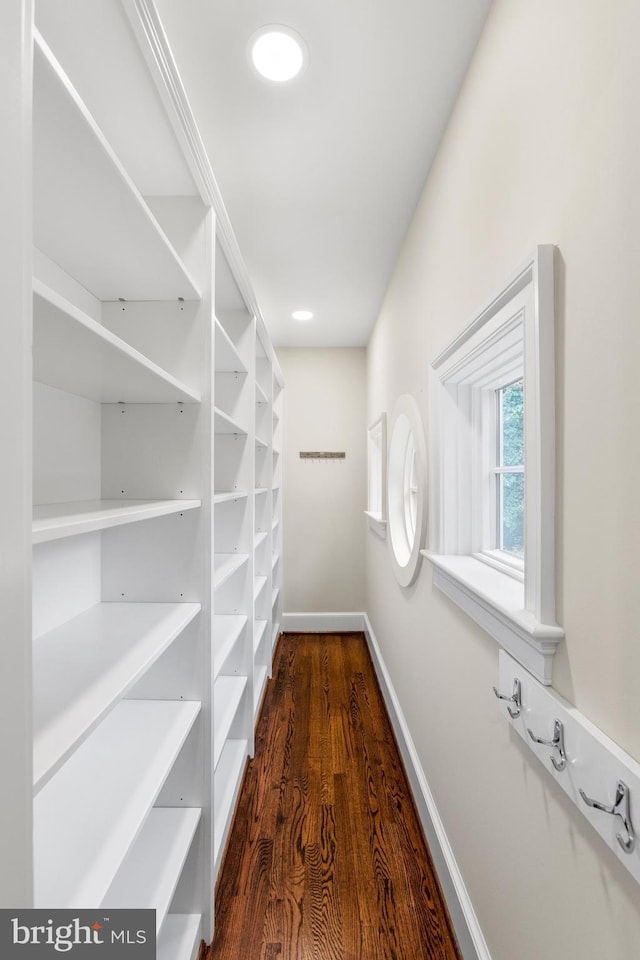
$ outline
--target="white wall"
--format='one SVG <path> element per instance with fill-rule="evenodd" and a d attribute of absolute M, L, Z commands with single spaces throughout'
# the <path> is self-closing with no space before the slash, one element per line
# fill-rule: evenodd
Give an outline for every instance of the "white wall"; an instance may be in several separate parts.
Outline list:
<path fill-rule="evenodd" d="M 283 608 L 285 613 L 362 611 L 364 607 L 364 511 L 366 503 L 366 356 L 364 348 L 310 349 L 280 348 L 277 352 L 285 383 L 284 400 L 284 587 Z M 345 460 L 301 460 L 299 451 L 345 451 Z"/>
<path fill-rule="evenodd" d="M 414 218 L 368 348 L 368 422 L 405 392 L 413 393 L 428 424 L 427 365 L 507 279 L 538 242 L 557 243 L 558 483 L 558 615 L 567 639 L 556 656 L 554 686 L 627 751 L 640 760 L 640 602 L 638 553 L 640 448 L 636 421 L 640 403 L 640 283 L 640 184 L 640 57 L 640 3 L 621 0 L 496 0 Z M 499 714 L 491 689 L 497 678 L 497 645 L 433 587 L 428 563 L 411 589 L 402 591 L 393 580 L 385 541 L 367 535 L 367 609 L 493 960 L 625 960 L 640 953 L 640 890 Z M 640 828 L 640 798 L 635 798 L 635 818 Z"/>

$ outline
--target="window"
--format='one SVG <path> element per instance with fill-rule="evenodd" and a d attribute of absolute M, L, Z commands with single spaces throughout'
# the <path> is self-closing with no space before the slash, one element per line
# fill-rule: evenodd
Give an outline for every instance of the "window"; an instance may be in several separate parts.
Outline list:
<path fill-rule="evenodd" d="M 524 577 L 525 539 L 524 517 L 525 495 L 524 430 L 524 381 L 522 375 L 515 381 L 512 369 L 502 377 L 509 382 L 498 381 L 482 388 L 479 399 L 481 414 L 477 421 L 482 452 L 480 471 L 473 481 L 479 493 L 471 496 L 476 513 L 475 524 L 479 532 L 473 547 L 477 558 L 522 581 Z"/>
<path fill-rule="evenodd" d="M 417 404 L 413 397 L 405 395 L 398 400 L 394 409 L 389 450 L 388 477 L 388 518 L 392 564 L 396 578 L 402 586 L 408 586 L 415 580 L 421 561 L 421 548 L 423 544 L 426 526 L 426 497 L 425 488 L 426 466 L 426 454 L 422 422 Z"/>
<path fill-rule="evenodd" d="M 432 363 L 432 406 L 436 465 L 436 522 L 428 556 L 434 566 L 434 582 L 542 681 L 550 683 L 552 655 L 564 632 L 555 622 L 554 524 L 555 452 L 555 408 L 553 246 L 540 246 L 503 289 Z"/>
<path fill-rule="evenodd" d="M 412 431 L 408 433 L 406 445 L 403 480 L 402 482 L 404 498 L 404 516 L 405 535 L 407 543 L 413 543 L 416 533 L 418 497 L 415 442 Z"/>
<path fill-rule="evenodd" d="M 490 471 L 492 487 L 490 502 L 493 507 L 492 527 L 495 540 L 495 552 L 506 562 L 518 567 L 524 567 L 524 506 L 525 484 L 524 461 L 524 401 L 523 378 L 515 382 L 498 388 L 495 392 L 495 465 Z"/>
<path fill-rule="evenodd" d="M 386 414 L 382 413 L 369 429 L 367 443 L 368 477 L 367 508 L 365 512 L 373 529 L 382 536 L 386 536 L 386 501 L 387 497 L 386 484 Z"/>

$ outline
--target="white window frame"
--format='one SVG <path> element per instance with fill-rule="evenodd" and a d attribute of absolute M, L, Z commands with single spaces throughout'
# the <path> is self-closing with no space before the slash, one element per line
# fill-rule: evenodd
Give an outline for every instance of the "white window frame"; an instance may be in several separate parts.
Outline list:
<path fill-rule="evenodd" d="M 429 550 L 425 552 L 434 568 L 434 582 L 542 682 L 550 684 L 553 654 L 564 633 L 555 620 L 555 467 L 554 246 L 540 245 L 503 288 L 431 365 L 431 398 L 436 517 Z M 514 570 L 505 569 L 501 558 L 486 550 L 486 505 L 488 501 L 488 445 L 496 440 L 483 427 L 489 414 L 483 404 L 491 403 L 490 390 L 522 376 L 524 381 L 525 431 L 525 550 L 523 579 L 513 577 Z"/>
<path fill-rule="evenodd" d="M 368 517 L 370 527 L 383 538 L 386 536 L 387 518 L 387 427 L 386 412 L 382 412 L 369 428 L 367 436 L 367 508 L 364 513 Z"/>

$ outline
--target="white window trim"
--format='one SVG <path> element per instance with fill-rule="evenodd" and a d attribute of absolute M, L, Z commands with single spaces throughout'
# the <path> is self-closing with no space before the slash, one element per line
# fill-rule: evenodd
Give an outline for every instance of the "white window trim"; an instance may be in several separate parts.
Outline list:
<path fill-rule="evenodd" d="M 451 598 L 543 683 L 551 683 L 552 657 L 565 632 L 555 622 L 555 459 L 554 246 L 541 244 L 495 297 L 431 364 L 432 436 L 434 441 L 436 518 L 429 550 L 424 551 L 434 568 L 434 583 Z M 479 531 L 473 527 L 479 511 L 472 509 L 472 497 L 483 496 L 471 478 L 479 476 L 473 460 L 481 455 L 471 391 L 492 379 L 492 354 L 497 368 L 505 370 L 504 357 L 521 334 L 523 339 L 524 367 L 526 488 L 524 582 L 479 558 Z M 482 372 L 474 384 L 474 367 Z"/>
<path fill-rule="evenodd" d="M 387 423 L 386 412 L 382 412 L 378 418 L 369 426 L 367 437 L 367 508 L 364 512 L 368 519 L 370 528 L 382 538 L 386 537 L 387 523 Z M 381 507 L 380 511 L 373 511 L 371 500 L 371 477 L 373 469 L 377 468 Z M 372 462 L 374 451 L 379 451 L 379 461 L 377 465 Z"/>

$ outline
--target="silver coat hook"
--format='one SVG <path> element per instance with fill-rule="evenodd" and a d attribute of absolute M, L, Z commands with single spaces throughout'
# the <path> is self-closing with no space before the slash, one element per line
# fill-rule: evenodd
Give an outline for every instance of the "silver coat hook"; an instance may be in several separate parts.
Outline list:
<path fill-rule="evenodd" d="M 564 742 L 564 728 L 562 722 L 557 719 L 554 722 L 554 732 L 553 739 L 548 740 L 537 737 L 530 728 L 526 728 L 531 740 L 539 744 L 550 746 L 556 749 L 558 753 L 558 759 L 552 754 L 550 758 L 552 764 L 557 771 L 561 772 L 565 769 L 567 760 Z"/>
<path fill-rule="evenodd" d="M 628 786 L 620 779 L 616 787 L 616 798 L 612 807 L 587 797 L 583 790 L 579 789 L 580 796 L 586 804 L 608 814 L 618 816 L 623 822 L 627 835 L 625 840 L 620 833 L 615 835 L 623 850 L 627 853 L 631 853 L 635 845 L 635 836 L 630 813 L 630 792 Z"/>
<path fill-rule="evenodd" d="M 513 711 L 510 707 L 506 707 L 511 718 L 516 720 L 520 715 L 522 706 L 521 697 L 521 685 L 520 680 L 516 678 L 513 685 L 513 694 L 509 697 L 500 693 L 494 685 L 493 690 L 496 697 L 499 699 L 515 705 L 515 709 Z"/>

